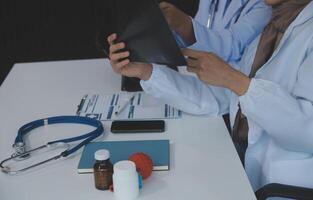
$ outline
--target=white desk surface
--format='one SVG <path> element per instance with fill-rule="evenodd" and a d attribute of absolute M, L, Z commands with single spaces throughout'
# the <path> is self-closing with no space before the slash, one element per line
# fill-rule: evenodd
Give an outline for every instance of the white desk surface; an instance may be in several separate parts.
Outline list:
<path fill-rule="evenodd" d="M 222 118 L 205 118 L 184 115 L 183 119 L 173 120 L 167 120 L 166 133 L 141 134 L 125 135 L 114 135 L 109 133 L 110 123 L 105 123 L 106 135 L 97 140 L 117 140 L 164 139 L 169 138 L 171 142 L 171 167 L 170 171 L 160 172 L 153 172 L 152 176 L 144 182 L 139 199 L 164 200 L 174 199 L 181 200 L 195 200 L 210 199 L 217 200 L 226 199 L 251 200 L 255 197 L 225 126 Z M 36 119 L 59 115 L 75 115 L 76 106 L 83 95 L 89 93 L 108 93 L 120 91 L 120 77 L 113 73 L 107 60 L 100 59 L 16 64 L 0 88 L 0 161 L 13 153 L 12 145 L 19 127 L 26 123 Z M 59 199 L 78 200 L 114 199 L 113 193 L 106 191 L 99 191 L 95 189 L 92 174 L 78 175 L 77 168 L 80 155 L 79 153 L 72 157 L 56 161 L 52 164 L 18 176 L 8 176 L 0 171 L 0 200 L 7 200 L 55 200 Z M 57 125 L 47 128 L 41 128 L 34 130 L 26 140 L 31 147 L 38 146 L 50 140 L 87 132 L 88 127 L 76 125 Z"/>

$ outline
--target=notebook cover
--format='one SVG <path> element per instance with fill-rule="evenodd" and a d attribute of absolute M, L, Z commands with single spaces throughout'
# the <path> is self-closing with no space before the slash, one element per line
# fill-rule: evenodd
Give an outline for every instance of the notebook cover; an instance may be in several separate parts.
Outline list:
<path fill-rule="evenodd" d="M 115 141 L 93 142 L 88 144 L 84 149 L 79 162 L 78 169 L 78 173 L 93 173 L 93 166 L 95 162 L 94 155 L 95 152 L 100 149 L 108 149 L 110 152 L 110 160 L 113 164 L 121 160 L 127 160 L 129 156 L 133 154 L 138 152 L 142 152 L 150 156 L 152 160 L 154 165 L 153 170 L 160 171 L 165 170 L 169 170 L 169 140 L 143 140 L 139 141 Z"/>

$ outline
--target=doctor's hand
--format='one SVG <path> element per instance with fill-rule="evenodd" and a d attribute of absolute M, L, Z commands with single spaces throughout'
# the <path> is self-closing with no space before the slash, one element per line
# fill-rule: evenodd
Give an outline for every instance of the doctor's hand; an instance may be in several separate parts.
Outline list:
<path fill-rule="evenodd" d="M 192 21 L 191 17 L 173 5 L 167 2 L 162 1 L 164 2 L 159 3 L 159 5 L 171 29 L 178 33 L 184 40 L 186 43 L 191 44 L 195 42 L 195 38 Z"/>
<path fill-rule="evenodd" d="M 197 51 L 189 49 L 183 49 L 182 51 L 184 55 L 188 57 L 187 60 L 187 70 L 196 74 L 199 79 L 208 84 L 222 87 L 227 88 L 231 90 L 240 96 L 246 93 L 250 84 L 250 78 L 244 74 L 238 71 L 231 67 L 228 63 L 224 61 L 216 55 L 212 53 Z"/>
<path fill-rule="evenodd" d="M 115 44 L 114 42 L 117 38 L 117 34 L 111 34 L 107 39 L 108 42 L 110 46 L 110 51 L 109 55 L 110 63 L 114 71 L 119 74 L 130 77 L 134 77 L 138 78 L 142 80 L 147 80 L 150 78 L 152 71 L 152 66 L 151 64 L 143 63 L 131 63 L 129 59 L 128 58 L 130 54 L 130 52 L 125 50 L 125 43 L 121 42 Z"/>

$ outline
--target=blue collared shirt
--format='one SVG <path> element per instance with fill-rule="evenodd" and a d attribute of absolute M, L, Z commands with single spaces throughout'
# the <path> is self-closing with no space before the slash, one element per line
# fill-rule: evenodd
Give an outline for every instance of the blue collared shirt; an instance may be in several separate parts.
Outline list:
<path fill-rule="evenodd" d="M 196 42 L 188 47 L 197 50 L 215 53 L 226 61 L 233 63 L 236 63 L 240 60 L 244 50 L 259 34 L 263 29 L 270 19 L 271 15 L 271 8 L 265 4 L 264 0 L 235 0 L 237 1 L 221 0 L 218 1 L 218 8 L 216 11 L 211 29 L 207 29 L 207 21 L 209 17 L 209 7 L 212 0 L 201 0 L 200 3 L 198 12 L 196 16 L 192 21 Z M 175 37 L 180 47 L 187 47 L 186 43 L 183 40 L 177 33 Z"/>

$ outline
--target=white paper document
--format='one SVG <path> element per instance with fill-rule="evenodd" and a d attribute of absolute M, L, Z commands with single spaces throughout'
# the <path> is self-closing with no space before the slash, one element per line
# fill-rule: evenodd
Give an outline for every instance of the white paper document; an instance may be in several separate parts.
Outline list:
<path fill-rule="evenodd" d="M 134 93 L 117 93 L 115 94 L 89 94 L 84 96 L 81 100 L 78 106 L 77 115 L 84 116 L 96 119 L 103 121 L 108 120 L 113 120 L 120 119 L 118 120 L 141 119 L 167 119 L 182 118 L 182 112 L 168 105 L 163 103 L 159 100 L 147 94 L 143 93 L 137 93 L 133 96 Z M 122 105 L 126 105 L 124 109 L 122 109 L 120 113 L 116 114 L 118 107 L 124 106 Z"/>

